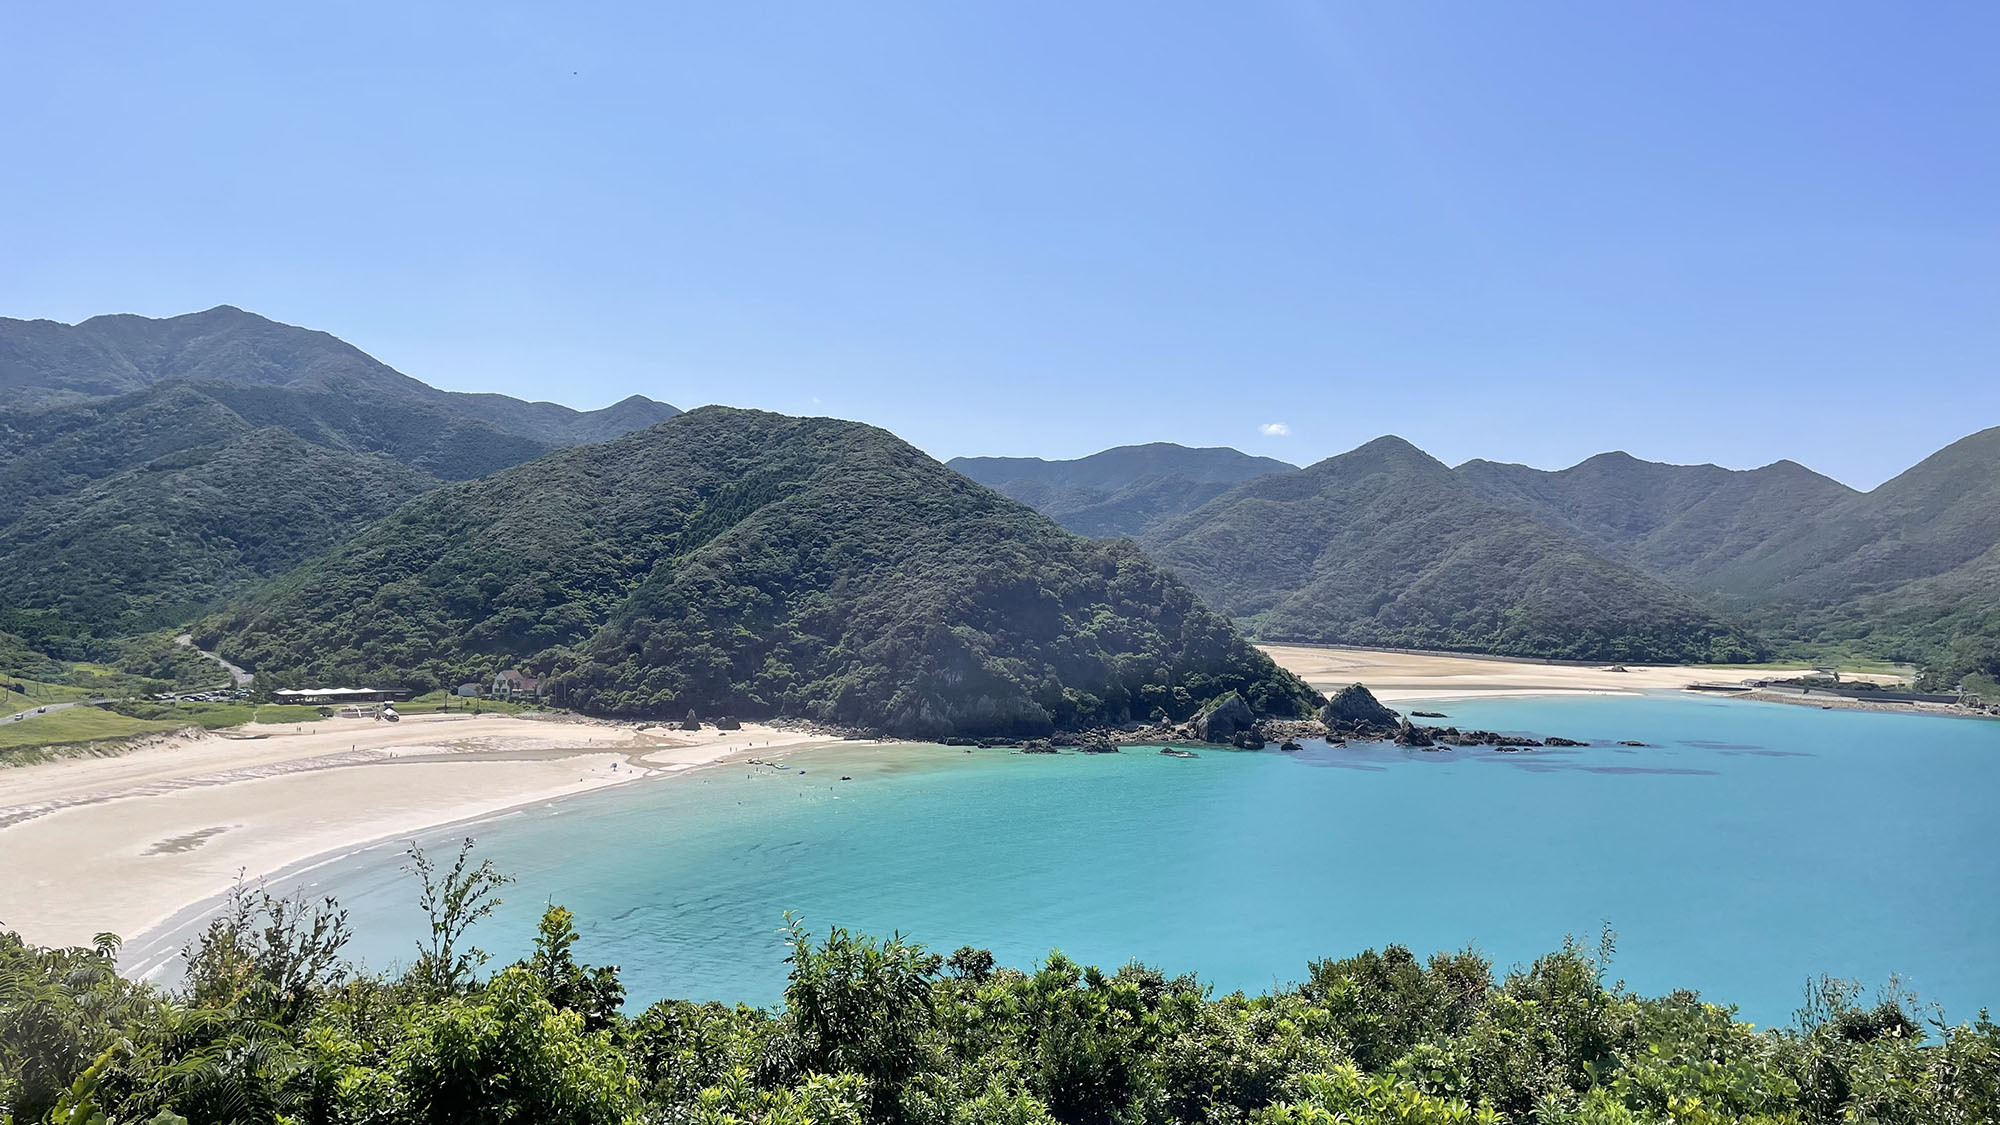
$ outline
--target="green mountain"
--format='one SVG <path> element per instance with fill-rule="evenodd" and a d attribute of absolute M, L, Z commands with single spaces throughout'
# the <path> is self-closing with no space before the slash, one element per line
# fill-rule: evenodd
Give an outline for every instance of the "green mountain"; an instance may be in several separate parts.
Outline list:
<path fill-rule="evenodd" d="M 1211 697 L 1234 689 L 1265 713 L 1300 714 L 1316 700 L 1309 688 L 1274 665 L 1126 542 L 1085 540 L 937 463 L 887 432 L 855 423 L 709 407 L 606 443 L 568 449 L 479 481 L 448 486 L 422 496 L 329 554 L 235 605 L 205 626 L 206 641 L 259 674 L 327 680 L 390 677 L 418 687 L 458 683 L 518 664 L 551 676 L 551 689 L 570 706 L 615 716 L 794 715 L 915 735 L 1027 733 L 1166 713 L 1180 719 Z"/>
<path fill-rule="evenodd" d="M 1928 666 L 1927 681 L 1947 687 L 1969 672 L 2000 674 L 2000 427 L 1966 436 L 1871 492 L 1862 494 L 1786 460 L 1748 472 L 1647 463 L 1614 452 L 1556 473 L 1478 460 L 1461 465 L 1455 472 L 1484 495 L 1726 611 L 1741 613 L 1772 638 L 1842 646 Z"/>
<path fill-rule="evenodd" d="M 1553 472 L 1477 459 L 1458 466 L 1455 473 L 1486 497 L 1529 516 L 1604 555 L 1644 571 L 1698 597 L 1716 591 L 1719 572 L 1777 540 L 1809 530 L 1827 512 L 1858 495 L 1851 488 L 1787 460 L 1750 471 L 1732 471 L 1712 465 L 1684 466 L 1642 461 L 1620 451 L 1596 456 L 1567 469 Z"/>
<path fill-rule="evenodd" d="M 1719 589 L 1751 603 L 1790 602 L 1816 606 L 1889 591 L 1905 583 L 1938 576 L 1973 562 L 2000 542 L 2000 426 L 1964 437 L 1870 492 L 1858 494 L 1773 538 L 1718 572 L 1713 580 Z"/>
<path fill-rule="evenodd" d="M 353 454 L 316 446 L 282 429 L 261 427 L 221 441 L 176 451 L 30 507 L 0 529 L 0 604 L 52 610 L 66 619 L 121 633 L 160 628 L 184 619 L 249 580 L 282 571 L 329 547 L 436 484 L 435 480 L 383 456 Z"/>
<path fill-rule="evenodd" d="M 227 305 L 196 313 L 159 320 L 126 314 L 95 317 L 75 325 L 0 318 L 0 408 L 33 409 L 119 396 L 174 379 L 220 382 L 255 388 L 276 388 L 350 396 L 369 406 L 422 404 L 433 414 L 485 425 L 551 447 L 599 441 L 672 417 L 678 409 L 637 395 L 598 411 L 583 412 L 547 402 L 526 402 L 501 395 L 451 392 L 436 389 L 393 369 L 329 334 L 285 325 Z"/>
<path fill-rule="evenodd" d="M 1272 473 L 1293 471 L 1296 467 L 1274 459 L 1248 455 L 1227 447 L 1190 448 L 1168 442 L 1112 448 L 1083 458 L 1060 461 L 1018 457 L 960 457 L 947 462 L 949 467 L 1032 507 L 1078 534 L 1096 537 L 1137 536 L 1216 497 L 1237 483 Z"/>
<path fill-rule="evenodd" d="M 1211 604 L 1244 622 L 1263 639 L 1439 649 L 1554 658 L 1644 661 L 1741 660 L 1759 651 L 1753 638 L 1659 581 L 1590 550 L 1539 522 L 1487 498 L 1442 464 L 1400 438 L 1386 437 L 1301 470 L 1252 480 L 1142 538 L 1148 554 L 1173 570 Z"/>
<path fill-rule="evenodd" d="M 474 478 L 538 457 L 559 446 L 602 438 L 676 414 L 673 408 L 636 398 L 595 413 L 487 395 L 443 393 L 402 375 L 328 335 L 278 324 L 228 307 L 166 320 L 121 316 L 96 318 L 76 326 L 0 319 L 0 402 L 16 404 L 0 411 L 0 609 L 69 646 L 87 637 L 148 630 L 182 620 L 249 582 L 296 566 L 444 479 Z"/>

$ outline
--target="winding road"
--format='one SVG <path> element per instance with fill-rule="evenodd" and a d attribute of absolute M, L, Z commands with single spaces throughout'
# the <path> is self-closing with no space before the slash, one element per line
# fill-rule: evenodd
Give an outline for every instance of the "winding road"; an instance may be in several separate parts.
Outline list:
<path fill-rule="evenodd" d="M 254 680 L 254 674 L 229 662 L 218 655 L 198 648 L 194 644 L 191 634 L 184 633 L 175 637 L 176 643 L 191 650 L 221 667 L 231 675 L 234 685 L 238 687 L 246 687 Z"/>

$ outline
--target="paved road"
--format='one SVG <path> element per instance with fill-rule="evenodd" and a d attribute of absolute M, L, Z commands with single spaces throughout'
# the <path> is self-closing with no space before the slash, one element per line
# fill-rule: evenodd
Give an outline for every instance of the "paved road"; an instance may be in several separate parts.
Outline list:
<path fill-rule="evenodd" d="M 189 649 L 222 667 L 230 673 L 235 686 L 242 687 L 248 686 L 254 678 L 253 674 L 229 662 L 218 655 L 200 649 L 194 645 L 191 634 L 183 633 L 175 638 L 176 643 Z"/>
<path fill-rule="evenodd" d="M 49 713 L 79 705 L 93 705 L 111 701 L 107 697 L 92 698 L 51 703 L 15 713 L 0 721 L 9 722 L 27 720 L 45 712 Z"/>

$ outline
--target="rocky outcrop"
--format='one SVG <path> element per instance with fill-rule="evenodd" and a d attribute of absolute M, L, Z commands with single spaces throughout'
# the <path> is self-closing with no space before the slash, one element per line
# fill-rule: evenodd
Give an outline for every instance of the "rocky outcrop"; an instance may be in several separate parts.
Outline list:
<path fill-rule="evenodd" d="M 1391 730 L 1396 728 L 1400 718 L 1398 713 L 1381 704 L 1365 686 L 1357 683 L 1344 688 L 1333 696 L 1319 711 L 1319 719 L 1331 730 L 1347 729 L 1363 727 Z"/>
<path fill-rule="evenodd" d="M 1543 740 L 1543 745 L 1550 747 L 1587 747 L 1589 743 L 1556 736 L 1552 736 Z"/>
<path fill-rule="evenodd" d="M 732 716 L 725 716 L 718 719 L 715 724 L 717 730 L 741 730 L 741 722 Z"/>
<path fill-rule="evenodd" d="M 1477 729 L 1466 731 L 1453 727 L 1447 727 L 1440 731 L 1434 728 L 1430 732 L 1436 741 L 1456 746 L 1472 746 L 1508 744 L 1513 745 L 1531 744 L 1541 745 L 1534 740 L 1502 735 L 1495 731 Z"/>
<path fill-rule="evenodd" d="M 1266 741 L 1256 729 L 1256 727 L 1237 732 L 1229 741 L 1232 746 L 1240 749 L 1257 750 L 1265 747 Z"/>
<path fill-rule="evenodd" d="M 694 710 L 691 708 L 686 717 L 679 725 L 679 729 L 686 731 L 697 731 L 701 729 L 701 724 Z"/>
<path fill-rule="evenodd" d="M 1398 727 L 1394 740 L 1396 745 L 1408 747 L 1431 747 L 1436 744 L 1427 729 L 1413 725 L 1405 718 Z"/>
<path fill-rule="evenodd" d="M 1194 736 L 1203 741 L 1223 743 L 1229 742 L 1240 732 L 1248 731 L 1255 724 L 1255 716 L 1240 694 L 1232 691 L 1213 701 L 1195 716 L 1192 724 Z"/>

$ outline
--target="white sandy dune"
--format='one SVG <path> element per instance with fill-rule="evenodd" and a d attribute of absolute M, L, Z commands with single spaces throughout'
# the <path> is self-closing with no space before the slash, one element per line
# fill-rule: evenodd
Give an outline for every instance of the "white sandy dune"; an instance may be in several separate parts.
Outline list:
<path fill-rule="evenodd" d="M 733 732 L 676 730 L 498 716 L 408 716 L 398 723 L 335 719 L 301 726 L 251 726 L 207 737 L 177 739 L 114 757 L 69 759 L 0 770 L 0 926 L 43 944 L 85 943 L 102 930 L 133 937 L 188 906 L 228 889 L 243 872 L 253 877 L 322 855 L 583 791 L 650 778 L 778 748 L 825 741 L 818 736 L 754 725 Z"/>
<path fill-rule="evenodd" d="M 1270 645 L 1259 646 L 1281 665 L 1325 692 L 1359 681 L 1385 702 L 1481 696 L 1640 692 L 1683 689 L 1691 684 L 1737 684 L 1748 680 L 1809 673 L 1811 668 L 1775 669 L 1766 665 L 1751 670 L 1738 666 L 1626 666 L 1624 671 L 1610 670 L 1615 666 L 1579 666 L 1466 655 L 1397 652 L 1326 646 Z M 1851 677 L 1893 681 L 1894 676 Z"/>

